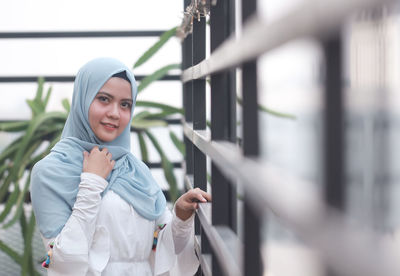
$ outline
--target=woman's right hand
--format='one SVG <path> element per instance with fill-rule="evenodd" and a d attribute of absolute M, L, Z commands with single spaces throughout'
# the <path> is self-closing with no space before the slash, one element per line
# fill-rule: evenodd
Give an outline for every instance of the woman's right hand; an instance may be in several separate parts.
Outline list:
<path fill-rule="evenodd" d="M 98 175 L 106 179 L 112 170 L 116 162 L 110 158 L 112 158 L 112 154 L 104 147 L 101 151 L 96 145 L 89 153 L 86 151 L 83 152 L 84 157 L 83 162 L 83 172 L 93 173 Z"/>

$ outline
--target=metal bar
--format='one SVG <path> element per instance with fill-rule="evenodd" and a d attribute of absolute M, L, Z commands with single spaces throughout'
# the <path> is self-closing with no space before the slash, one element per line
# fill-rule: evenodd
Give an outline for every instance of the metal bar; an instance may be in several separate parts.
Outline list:
<path fill-rule="evenodd" d="M 57 32 L 4 32 L 0 32 L 0 39 L 27 39 L 36 38 L 34 39 L 43 38 L 88 38 L 111 37 L 157 37 L 163 34 L 167 30 L 156 30 L 150 31 L 81 31 Z"/>
<path fill-rule="evenodd" d="M 243 142 L 242 146 L 244 156 L 251 157 L 258 157 L 260 152 L 259 147 L 259 135 L 258 112 L 257 60 L 251 60 L 245 62 L 242 66 L 242 96 L 243 100 L 242 107 L 242 132 Z M 261 258 L 261 238 L 260 231 L 261 225 L 260 216 L 256 209 L 251 207 L 249 203 L 251 199 L 247 191 L 244 192 L 244 265 L 243 269 L 244 275 L 256 275 L 261 276 L 263 273 L 263 266 Z M 257 9 L 257 0 L 249 0 L 242 4 L 242 22 L 246 22 Z"/>
<path fill-rule="evenodd" d="M 227 275 L 231 276 L 238 275 L 242 275 L 241 270 L 240 264 L 240 260 L 237 255 L 231 253 L 240 251 L 240 242 L 235 233 L 229 228 L 225 226 L 212 226 L 210 221 L 211 205 L 210 203 L 203 203 L 198 206 L 197 214 L 202 224 L 202 228 L 210 241 L 210 244 L 216 257 L 221 265 L 221 269 L 224 274 L 222 275 Z M 214 267 L 214 263 L 213 261 L 212 267 Z M 236 248 L 233 251 L 232 248 Z"/>
<path fill-rule="evenodd" d="M 40 76 L 1 76 L 0 79 L 0 83 L 10 83 L 33 82 L 37 82 Z M 74 82 L 75 78 L 75 76 L 43 76 L 44 80 L 50 82 Z M 180 76 L 178 75 L 168 75 L 163 77 L 159 80 L 168 81 L 175 81 L 180 80 Z M 148 76 L 146 75 L 135 75 L 135 79 L 138 81 L 142 80 L 144 78 Z"/>
<path fill-rule="evenodd" d="M 355 276 L 371 276 L 375 275 L 390 276 L 400 275 L 400 266 L 397 253 L 388 244 L 384 244 L 380 237 L 372 233 L 368 233 L 365 228 L 354 225 L 350 227 L 347 219 L 325 204 L 320 197 L 320 193 L 314 184 L 297 178 L 278 168 L 255 158 L 243 157 L 239 148 L 233 143 L 209 141 L 211 134 L 207 131 L 194 131 L 189 124 L 184 124 L 184 133 L 194 144 L 211 158 L 228 179 L 240 181 L 250 199 L 249 204 L 260 212 L 264 212 L 268 209 L 272 209 L 279 219 L 312 247 L 316 248 L 328 265 L 338 271 L 340 275 Z"/>
<path fill-rule="evenodd" d="M 211 266 L 212 268 L 212 258 L 211 254 L 202 254 L 201 251 L 201 237 L 197 235 L 196 234 L 194 242 L 195 250 L 195 251 L 199 259 L 201 270 L 203 276 L 211 276 L 213 275 L 211 271 L 212 271 Z"/>
<path fill-rule="evenodd" d="M 194 80 L 192 83 L 192 94 L 193 92 L 192 101 L 192 114 L 193 124 L 196 129 L 206 129 L 206 117 L 205 88 L 205 80 Z M 199 62 L 205 58 L 205 27 L 206 25 L 205 18 L 201 18 L 200 22 L 196 20 L 193 22 L 192 45 L 192 64 Z M 207 190 L 207 179 L 206 156 L 197 148 L 193 146 L 193 164 L 194 186 L 195 188 L 199 188 L 205 191 Z M 201 235 L 201 246 L 202 254 L 206 254 L 210 253 L 210 245 L 207 238 L 203 236 L 203 227 L 202 227 L 198 216 L 196 216 L 195 233 Z"/>
<path fill-rule="evenodd" d="M 344 185 L 344 141 L 343 117 L 342 80 L 342 64 L 341 43 L 340 34 L 338 33 L 330 39 L 322 42 L 323 46 L 325 61 L 325 83 L 324 106 L 325 106 L 324 115 L 325 120 L 324 127 L 324 140 L 322 153 L 324 154 L 324 180 L 325 198 L 328 204 L 341 210 L 344 209 L 345 192 Z"/>
<path fill-rule="evenodd" d="M 230 84 L 229 72 L 223 72 L 211 75 L 211 132 L 212 140 L 229 140 L 231 136 L 230 122 L 232 119 L 231 95 L 232 96 Z M 213 198 L 212 205 L 212 223 L 214 226 L 219 225 L 225 225 L 236 232 L 236 189 L 224 175 L 219 170 L 212 162 L 211 167 L 211 174 L 212 194 Z M 211 53 L 230 35 L 230 22 L 231 18 L 230 9 L 231 1 L 218 1 L 215 5 L 211 5 L 210 24 Z M 221 260 L 217 258 L 217 254 L 214 250 L 212 253 L 212 266 L 213 276 L 222 275 L 222 265 Z"/>
<path fill-rule="evenodd" d="M 150 168 L 163 168 L 162 163 L 160 162 L 143 162 Z M 182 168 L 182 163 L 180 162 L 171 162 L 171 164 L 172 164 L 174 168 Z"/>
<path fill-rule="evenodd" d="M 344 172 L 343 168 L 345 167 L 344 163 L 343 132 L 343 115 L 342 90 L 342 61 L 340 32 L 336 34 L 322 43 L 325 60 L 325 75 L 324 112 L 324 141 L 322 150 L 324 161 L 324 185 L 325 199 L 328 205 L 344 211 L 345 195 Z M 332 268 L 326 266 L 326 276 L 333 276 L 338 275 Z"/>
<path fill-rule="evenodd" d="M 192 88 L 193 82 L 182 83 L 183 103 L 184 115 L 185 121 L 189 122 L 193 122 L 193 108 L 192 110 L 193 94 Z M 192 41 L 193 37 L 190 33 L 183 42 L 182 45 L 182 71 L 192 66 L 192 58 L 193 54 L 192 47 Z M 185 153 L 185 173 L 193 175 L 193 145 L 190 140 L 189 140 L 184 135 Z M 184 0 L 184 8 L 190 4 L 190 0 Z"/>
<path fill-rule="evenodd" d="M 303 1 L 296 7 L 280 18 L 270 23 L 264 21 L 255 15 L 246 22 L 240 39 L 238 40 L 233 36 L 227 40 L 206 60 L 204 60 L 192 67 L 185 70 L 182 75 L 182 81 L 185 82 L 195 79 L 203 78 L 208 75 L 228 68 L 232 68 L 238 66 L 247 61 L 254 59 L 264 53 L 295 39 L 306 37 L 321 36 L 328 37 L 342 25 L 346 18 L 354 12 L 396 2 L 396 0 L 311 0 L 309 1 Z"/>
<path fill-rule="evenodd" d="M 193 124 L 195 129 L 206 129 L 206 118 L 205 87 L 205 80 L 201 79 L 199 80 L 193 80 L 193 106 L 192 104 L 193 111 Z M 205 45 L 205 27 L 206 25 L 205 18 L 201 18 L 201 21 L 194 20 L 193 27 L 192 52 L 193 50 L 193 64 L 197 63 L 204 59 L 206 50 Z"/>

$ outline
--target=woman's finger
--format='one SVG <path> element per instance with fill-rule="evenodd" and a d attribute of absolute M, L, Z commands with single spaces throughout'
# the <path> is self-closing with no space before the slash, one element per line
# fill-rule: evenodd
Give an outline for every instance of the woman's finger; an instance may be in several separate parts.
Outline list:
<path fill-rule="evenodd" d="M 212 199 L 211 194 L 206 192 L 202 190 L 200 190 L 201 195 L 208 201 L 211 201 Z"/>
<path fill-rule="evenodd" d="M 83 157 L 85 161 L 88 157 L 89 155 L 89 153 L 87 151 L 83 151 Z"/>

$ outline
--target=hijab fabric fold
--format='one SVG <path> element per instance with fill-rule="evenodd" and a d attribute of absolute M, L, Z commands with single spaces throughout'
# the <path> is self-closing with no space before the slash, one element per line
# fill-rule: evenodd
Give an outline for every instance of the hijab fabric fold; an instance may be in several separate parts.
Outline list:
<path fill-rule="evenodd" d="M 38 226 L 43 236 L 47 238 L 55 237 L 61 231 L 71 214 L 78 193 L 83 161 L 83 151 L 90 151 L 95 145 L 100 148 L 107 147 L 113 158 L 116 162 L 112 171 L 107 179 L 109 183 L 103 194 L 104 195 L 108 190 L 112 190 L 133 207 L 140 215 L 149 220 L 155 220 L 165 211 L 166 201 L 164 195 L 145 164 L 130 153 L 130 122 L 118 137 L 112 141 L 104 143 L 97 138 L 90 127 L 88 117 L 89 107 L 101 87 L 115 74 L 125 71 L 131 85 L 133 103 L 131 113 L 131 123 L 137 94 L 137 88 L 135 79 L 129 68 L 116 59 L 108 58 L 99 58 L 89 62 L 80 69 L 75 79 L 73 97 L 70 112 L 63 130 L 61 140 L 56 144 L 48 155 L 33 167 L 31 175 L 31 199 Z"/>

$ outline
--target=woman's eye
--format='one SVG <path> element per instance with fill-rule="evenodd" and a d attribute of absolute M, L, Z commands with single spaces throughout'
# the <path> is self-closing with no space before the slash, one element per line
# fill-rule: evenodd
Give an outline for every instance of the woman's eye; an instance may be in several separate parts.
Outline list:
<path fill-rule="evenodd" d="M 127 102 L 122 102 L 121 105 L 123 108 L 131 108 L 131 103 Z"/>
<path fill-rule="evenodd" d="M 104 96 L 98 96 L 98 99 L 102 102 L 108 102 L 108 98 Z"/>

